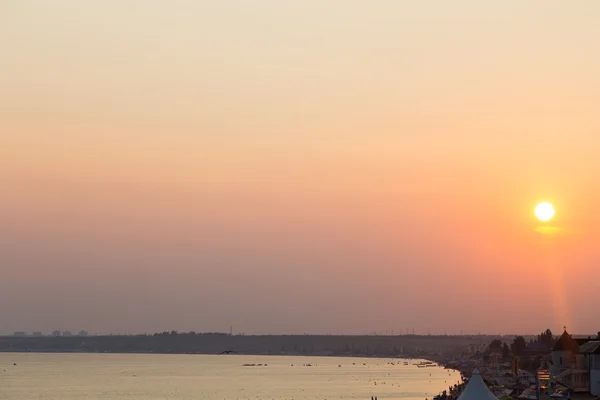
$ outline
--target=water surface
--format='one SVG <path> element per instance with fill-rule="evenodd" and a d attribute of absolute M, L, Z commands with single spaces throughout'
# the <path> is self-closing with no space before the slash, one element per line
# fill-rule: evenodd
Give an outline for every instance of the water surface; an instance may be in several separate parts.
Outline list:
<path fill-rule="evenodd" d="M 395 359 L 273 356 L 150 355 L 112 354 L 68 354 L 0 353 L 0 400 L 109 400 L 159 399 L 204 400 L 264 400 L 287 399 L 302 400 L 367 399 L 377 395 L 378 400 L 393 399 L 429 399 L 460 379 L 458 373 L 440 368 L 418 368 L 410 360 L 408 366 L 402 365 L 405 360 Z M 244 364 L 263 364 L 263 366 L 244 366 Z"/>

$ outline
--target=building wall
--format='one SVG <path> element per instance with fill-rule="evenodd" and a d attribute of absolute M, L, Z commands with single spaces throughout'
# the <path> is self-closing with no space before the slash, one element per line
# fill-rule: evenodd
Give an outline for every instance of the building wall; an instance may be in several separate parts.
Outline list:
<path fill-rule="evenodd" d="M 552 363 L 550 366 L 550 370 L 551 380 L 553 381 L 555 376 L 561 372 L 567 369 L 571 368 L 572 364 L 573 364 L 574 358 L 572 353 L 568 351 L 552 351 Z"/>
<path fill-rule="evenodd" d="M 600 354 L 595 354 L 590 356 L 592 358 L 590 365 L 591 369 L 590 370 L 590 393 L 596 396 L 600 396 Z"/>
<path fill-rule="evenodd" d="M 596 396 L 600 396 L 600 370 L 591 370 L 590 373 L 590 393 Z"/>
<path fill-rule="evenodd" d="M 574 368 L 579 369 L 587 369 L 588 367 L 588 360 L 586 355 L 584 354 L 576 354 L 575 357 Z"/>
<path fill-rule="evenodd" d="M 590 391 L 590 375 L 589 371 L 583 370 L 572 370 L 571 377 L 569 382 L 573 388 L 575 392 L 581 392 L 585 393 Z"/>

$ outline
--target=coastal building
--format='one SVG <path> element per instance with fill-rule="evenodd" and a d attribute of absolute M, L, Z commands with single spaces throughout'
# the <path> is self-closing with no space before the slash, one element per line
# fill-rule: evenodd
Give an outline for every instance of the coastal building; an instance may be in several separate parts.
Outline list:
<path fill-rule="evenodd" d="M 61 331 L 57 330 L 56 330 L 52 332 L 52 336 L 55 337 L 60 337 L 62 335 Z"/>
<path fill-rule="evenodd" d="M 23 337 L 27 336 L 26 332 L 22 331 L 18 331 L 14 332 L 13 336 L 18 337 Z"/>
<path fill-rule="evenodd" d="M 480 374 L 478 369 L 474 369 L 472 375 L 467 384 L 461 395 L 459 396 L 458 400 L 498 400 L 496 396 L 489 390 L 487 386 L 484 382 Z"/>
<path fill-rule="evenodd" d="M 578 343 L 572 338 L 570 334 L 565 330 L 553 347 L 551 354 L 552 359 L 550 363 L 550 374 L 553 381 L 560 375 L 572 368 L 575 361 L 575 355 L 579 350 Z"/>
<path fill-rule="evenodd" d="M 578 364 L 577 367 L 583 369 L 588 374 L 589 390 L 590 393 L 595 396 L 600 396 L 600 340 L 592 340 L 580 346 L 579 354 L 578 354 L 576 362 Z"/>
<path fill-rule="evenodd" d="M 43 336 L 42 332 L 38 331 L 34 332 L 32 334 L 33 337 L 41 337 Z"/>
<path fill-rule="evenodd" d="M 600 340 L 584 339 L 575 339 L 565 330 L 553 348 L 551 354 L 551 359 L 549 367 L 551 383 L 562 385 L 567 387 L 576 393 L 590 393 L 593 395 L 600 395 Z"/>

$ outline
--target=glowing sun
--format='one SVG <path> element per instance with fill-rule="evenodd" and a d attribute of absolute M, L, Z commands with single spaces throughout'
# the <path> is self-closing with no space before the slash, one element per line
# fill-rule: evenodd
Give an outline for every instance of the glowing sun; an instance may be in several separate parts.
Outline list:
<path fill-rule="evenodd" d="M 535 208 L 535 216 L 541 221 L 546 222 L 550 220 L 554 217 L 555 213 L 555 210 L 552 204 L 548 202 L 540 202 Z"/>

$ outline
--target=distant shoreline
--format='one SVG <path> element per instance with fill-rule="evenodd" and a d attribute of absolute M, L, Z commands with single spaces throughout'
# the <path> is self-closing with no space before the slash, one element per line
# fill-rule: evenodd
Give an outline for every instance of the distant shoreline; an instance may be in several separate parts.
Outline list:
<path fill-rule="evenodd" d="M 186 334 L 164 335 L 106 336 L 38 337 L 0 336 L 0 352 L 31 353 L 104 353 L 127 354 L 193 354 L 216 355 L 223 353 L 245 355 L 316 356 L 425 359 L 438 362 L 473 352 L 476 347 L 486 347 L 492 339 L 483 340 L 479 338 L 454 336 L 339 336 L 283 335 L 245 336 Z"/>
<path fill-rule="evenodd" d="M 241 356 L 274 357 L 305 357 L 342 358 L 386 359 L 391 360 L 431 361 L 437 364 L 437 366 L 448 369 L 457 370 L 454 368 L 447 368 L 442 364 L 427 356 L 420 357 L 404 356 L 400 355 L 396 356 L 376 355 L 354 355 L 314 354 L 283 354 L 273 353 L 269 354 L 261 353 L 234 353 L 230 354 L 212 353 L 194 353 L 184 352 L 180 353 L 172 352 L 151 352 L 139 351 L 141 352 L 109 351 L 100 352 L 94 351 L 64 350 L 11 350 L 1 349 L 0 354 L 96 354 L 100 355 L 105 354 L 151 355 L 166 355 L 213 356 L 232 357 Z"/>
<path fill-rule="evenodd" d="M 442 367 L 449 370 L 454 370 L 459 371 L 454 368 L 447 368 L 443 365 L 424 357 L 392 356 L 377 356 L 355 355 L 334 355 L 312 354 L 272 354 L 250 353 L 223 354 L 209 353 L 168 353 L 146 352 L 99 352 L 58 350 L 60 351 L 28 351 L 30 350 L 14 351 L 0 350 L 0 354 L 86 354 L 109 355 L 170 355 L 177 356 L 181 355 L 190 356 L 210 356 L 233 357 L 246 357 L 250 356 L 263 357 L 276 357 L 319 358 L 347 358 L 374 359 L 397 360 L 431 361 L 436 363 L 436 367 Z"/>

